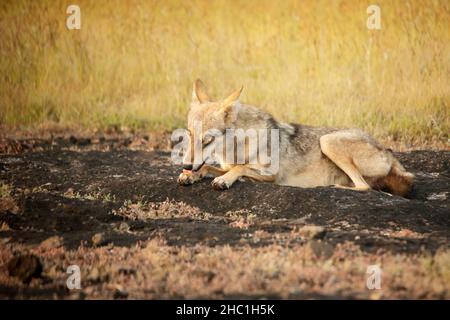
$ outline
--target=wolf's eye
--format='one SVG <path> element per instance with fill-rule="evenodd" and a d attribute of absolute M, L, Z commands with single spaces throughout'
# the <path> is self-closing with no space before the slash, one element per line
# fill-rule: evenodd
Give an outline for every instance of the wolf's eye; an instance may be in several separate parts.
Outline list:
<path fill-rule="evenodd" d="M 208 145 L 212 142 L 213 142 L 214 138 L 215 137 L 209 136 L 208 136 L 204 138 L 202 142 L 203 146 L 207 146 Z"/>

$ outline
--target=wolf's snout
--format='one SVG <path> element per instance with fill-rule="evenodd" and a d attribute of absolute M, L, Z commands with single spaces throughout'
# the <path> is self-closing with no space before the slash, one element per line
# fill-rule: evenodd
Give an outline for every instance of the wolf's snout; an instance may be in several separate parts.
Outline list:
<path fill-rule="evenodd" d="M 185 170 L 191 171 L 193 169 L 193 165 L 191 164 L 184 164 L 183 167 L 184 171 Z"/>
<path fill-rule="evenodd" d="M 195 171 L 193 172 L 200 170 L 201 168 L 205 163 L 205 161 L 202 161 L 204 162 L 197 164 L 198 163 L 194 163 L 191 167 L 192 167 L 192 171 Z"/>

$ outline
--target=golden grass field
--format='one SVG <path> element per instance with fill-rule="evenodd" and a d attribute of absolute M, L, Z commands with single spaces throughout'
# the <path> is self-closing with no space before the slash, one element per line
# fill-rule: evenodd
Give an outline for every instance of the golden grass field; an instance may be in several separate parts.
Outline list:
<path fill-rule="evenodd" d="M 258 105 L 271 112 L 280 120 L 318 125 L 361 127 L 380 137 L 389 137 L 402 141 L 437 141 L 447 143 L 450 126 L 450 2 L 446 0 L 400 1 L 377 1 L 381 9 L 381 30 L 368 30 L 366 9 L 373 1 L 280 1 L 266 0 L 234 1 L 230 0 L 198 1 L 15 1 L 0 2 L 0 122 L 7 127 L 33 128 L 52 123 L 60 125 L 102 129 L 110 126 L 149 129 L 171 129 L 184 126 L 190 100 L 192 82 L 199 76 L 208 85 L 214 97 L 220 98 L 244 84 L 243 102 Z M 81 30 L 67 30 L 66 25 L 66 7 L 74 3 L 81 7 Z"/>

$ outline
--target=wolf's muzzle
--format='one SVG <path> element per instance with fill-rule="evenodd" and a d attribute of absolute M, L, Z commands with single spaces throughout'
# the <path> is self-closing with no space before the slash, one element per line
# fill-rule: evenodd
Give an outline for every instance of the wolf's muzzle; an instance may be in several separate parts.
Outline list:
<path fill-rule="evenodd" d="M 192 171 L 196 171 L 200 170 L 200 169 L 205 163 L 205 161 L 202 162 L 202 163 L 195 167 L 191 165 Z"/>

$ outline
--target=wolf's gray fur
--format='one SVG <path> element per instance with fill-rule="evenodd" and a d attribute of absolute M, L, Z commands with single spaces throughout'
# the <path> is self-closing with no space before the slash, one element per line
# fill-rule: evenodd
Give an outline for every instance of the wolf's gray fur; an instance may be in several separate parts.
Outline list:
<path fill-rule="evenodd" d="M 413 180 L 413 175 L 405 170 L 394 156 L 367 133 L 358 129 L 344 129 L 316 127 L 278 122 L 268 113 L 256 107 L 239 103 L 239 98 L 242 88 L 223 100 L 214 102 L 210 99 L 202 82 L 198 80 L 194 83 L 193 98 L 188 117 L 188 127 L 192 133 L 194 122 L 201 122 L 203 133 L 213 128 L 223 132 L 227 129 L 279 129 L 279 167 L 277 172 L 267 172 L 267 166 L 256 164 L 234 164 L 226 163 L 219 157 L 219 168 L 193 163 L 191 149 L 187 152 L 183 162 L 189 169 L 179 176 L 179 183 L 185 185 L 193 183 L 205 177 L 215 177 L 212 184 L 215 189 L 227 189 L 238 179 L 246 177 L 259 181 L 273 182 L 277 184 L 301 187 L 327 186 L 331 185 L 363 191 L 373 188 L 384 189 L 392 193 L 404 195 L 409 191 Z M 194 139 L 204 139 L 203 135 Z M 249 154 L 249 158 L 258 156 Z"/>

